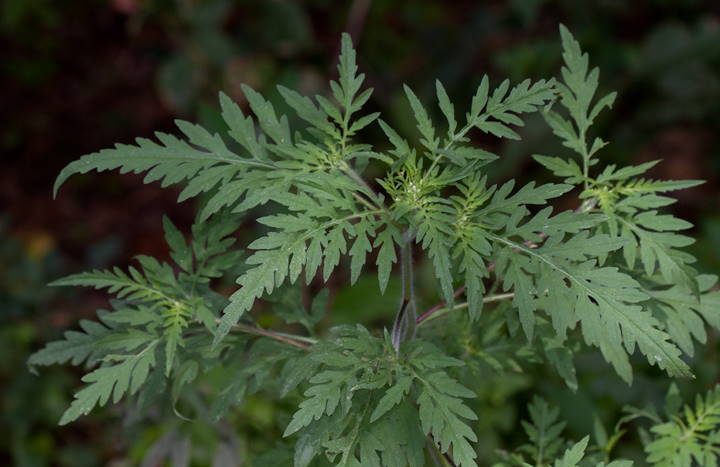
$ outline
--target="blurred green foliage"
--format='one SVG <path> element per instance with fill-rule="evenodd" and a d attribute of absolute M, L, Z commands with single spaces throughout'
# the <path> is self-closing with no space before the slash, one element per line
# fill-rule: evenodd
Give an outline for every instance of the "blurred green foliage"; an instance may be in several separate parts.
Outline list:
<path fill-rule="evenodd" d="M 64 297 L 44 284 L 68 271 L 103 266 L 127 257 L 132 241 L 152 250 L 161 240 L 144 239 L 143 223 L 108 224 L 104 230 L 88 225 L 85 205 L 58 208 L 59 214 L 44 215 L 56 169 L 82 153 L 112 144 L 120 129 L 130 135 L 168 126 L 173 115 L 191 116 L 210 129 L 218 120 L 216 97 L 220 89 L 240 101 L 240 83 L 246 83 L 265 93 L 280 109 L 284 105 L 271 87 L 279 83 L 307 94 L 320 92 L 333 71 L 339 34 L 346 29 L 356 38 L 362 70 L 376 91 L 369 106 L 410 139 L 415 134 L 399 85 L 408 82 L 423 100 L 435 92 L 429 75 L 440 78 L 455 101 L 469 100 L 482 73 L 519 79 L 546 76 L 559 66 L 558 21 L 567 24 L 602 71 L 600 92 L 619 91 L 613 121 L 598 121 L 603 138 L 612 142 L 604 157 L 630 164 L 664 157 L 666 171 L 655 173 L 658 178 L 709 179 L 708 185 L 687 192 L 676 207 L 697 224 L 695 254 L 701 259 L 700 270 L 717 273 L 720 266 L 719 186 L 720 154 L 720 4 L 701 0 L 667 0 L 578 2 L 573 0 L 442 1 L 218 0 L 82 0 L 64 3 L 47 0 L 6 0 L 0 4 L 0 45 L 3 49 L 0 108 L 8 117 L 0 131 L 3 171 L 0 204 L 6 219 L 0 231 L 0 384 L 1 415 L 0 463 L 21 466 L 160 465 L 167 460 L 180 465 L 234 465 L 253 458 L 252 465 L 287 465 L 265 440 L 267 431 L 289 418 L 294 405 L 276 406 L 260 396 L 251 399 L 242 412 L 219 424 L 188 423 L 158 415 L 154 424 L 133 425 L 130 413 L 121 427 L 107 412 L 91 416 L 78 425 L 60 430 L 56 426 L 77 378 L 60 367 L 33 376 L 24 365 L 28 354 L 95 307 L 79 307 L 98 295 Z M 625 405 L 661 404 L 668 389 L 666 379 L 652 369 L 640 374 L 630 389 L 612 375 L 596 354 L 577 359 L 579 391 L 575 394 L 541 368 L 504 379 L 488 378 L 473 410 L 485 414 L 477 429 L 488 457 L 502 447 L 524 441 L 518 420 L 527 416 L 525 405 L 538 393 L 560 409 L 574 438 L 610 431 Z M 529 120 L 521 143 L 511 142 L 500 149 L 498 178 L 534 176 L 530 153 L 559 153 L 542 121 Z M 371 322 L 385 319 L 380 314 L 362 314 L 360 308 L 380 310 L 398 284 L 391 284 L 385 297 L 361 279 L 354 287 L 333 290 L 333 323 Z M 698 379 L 680 384 L 684 396 L 705 392 L 718 377 L 718 336 L 711 333 L 708 345 L 695 356 Z M 96 209 L 113 213 L 107 198 L 136 189 L 140 184 L 123 185 L 108 175 L 77 182 L 69 189 L 99 197 Z M 149 207 L 152 200 L 164 201 L 153 191 L 138 191 L 127 203 L 123 219 L 133 220 L 133 213 L 149 212 L 150 222 L 160 225 L 161 206 Z M 626 458 L 643 458 L 638 435 L 627 434 L 615 452 Z M 424 306 L 431 307 L 438 297 L 424 296 Z M 78 128 L 69 142 L 66 123 Z"/>

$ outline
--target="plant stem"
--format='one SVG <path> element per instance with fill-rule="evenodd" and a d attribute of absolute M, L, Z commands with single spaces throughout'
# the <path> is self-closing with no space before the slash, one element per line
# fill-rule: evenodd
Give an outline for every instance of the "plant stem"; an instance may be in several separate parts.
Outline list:
<path fill-rule="evenodd" d="M 453 460 L 448 453 L 442 453 L 436 443 L 432 435 L 428 434 L 427 437 L 427 444 L 430 444 L 429 450 L 430 456 L 434 463 L 436 467 L 456 467 Z"/>
<path fill-rule="evenodd" d="M 416 323 L 418 324 L 430 318 L 430 316 L 445 306 L 447 302 L 443 300 L 428 310 L 416 319 Z M 465 289 L 464 285 L 453 292 L 453 297 L 456 297 L 463 293 Z"/>
<path fill-rule="evenodd" d="M 380 209 L 385 210 L 383 204 L 379 201 L 378 196 L 372 188 L 350 165 L 345 162 L 343 165 L 342 169 L 351 179 L 357 183 L 362 190 L 370 199 L 373 204 L 375 209 Z"/>
<path fill-rule="evenodd" d="M 357 192 L 353 192 L 353 197 L 362 204 L 372 210 L 378 209 L 377 208 L 377 206 L 376 206 L 358 193 Z"/>
<path fill-rule="evenodd" d="M 465 302 L 463 303 L 457 304 L 452 307 L 443 307 L 444 303 L 437 305 L 426 312 L 417 319 L 417 325 L 418 327 L 427 322 L 446 314 L 454 310 L 467 308 L 469 303 Z M 514 297 L 514 292 L 501 294 L 490 295 L 483 298 L 482 303 L 488 303 L 509 299 Z"/>
<path fill-rule="evenodd" d="M 401 297 L 399 306 L 391 333 L 392 337 L 392 341 L 396 351 L 399 352 L 399 348 L 401 343 L 409 338 L 411 339 L 415 337 L 416 330 L 417 312 L 414 288 L 414 279 L 412 249 L 412 236 L 409 230 L 403 234 L 403 244 L 401 250 Z"/>
<path fill-rule="evenodd" d="M 297 341 L 306 343 L 312 345 L 316 344 L 319 340 L 311 337 L 298 335 L 294 334 L 286 333 L 276 331 L 272 331 L 273 334 L 277 336 L 284 337 Z"/>
<path fill-rule="evenodd" d="M 233 326 L 233 329 L 243 332 L 273 339 L 296 347 L 301 349 L 306 350 L 313 344 L 317 343 L 317 340 L 307 337 L 271 331 L 239 323 Z M 216 320 L 218 323 L 220 320 Z"/>

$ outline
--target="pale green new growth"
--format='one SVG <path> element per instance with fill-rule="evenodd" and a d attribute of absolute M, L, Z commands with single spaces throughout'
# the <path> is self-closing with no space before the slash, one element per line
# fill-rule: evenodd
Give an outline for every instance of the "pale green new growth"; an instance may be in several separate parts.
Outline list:
<path fill-rule="evenodd" d="M 533 401 L 528 407 L 530 421 L 523 421 L 522 425 L 531 443 L 520 446 L 514 453 L 500 453 L 503 460 L 492 467 L 575 467 L 579 466 L 612 467 L 631 467 L 634 462 L 626 460 L 616 460 L 609 463 L 602 461 L 599 450 L 600 446 L 589 446 L 590 437 L 586 436 L 581 440 L 573 444 L 564 438 L 562 434 L 566 424 L 558 421 L 560 411 L 556 408 L 551 408 L 546 401 L 536 396 Z"/>
<path fill-rule="evenodd" d="M 361 112 L 373 92 L 363 87 L 350 37 L 343 34 L 337 81 L 331 81 L 329 93 L 311 99 L 281 85 L 276 92 L 303 124 L 297 128 L 259 92 L 243 85 L 249 115 L 225 93 L 220 95 L 221 115 L 227 126 L 226 135 L 212 134 L 196 124 L 177 122 L 182 137 L 166 134 L 86 155 L 62 169 L 54 192 L 73 174 L 114 169 L 145 174 L 144 182 L 183 183 L 180 200 L 199 196 L 202 207 L 189 239 L 167 219 L 163 221 L 173 265 L 145 256 L 136 258 L 141 266 L 76 274 L 52 283 L 105 289 L 116 297 L 109 312 L 98 312 L 100 322 L 81 321 L 82 332 L 71 332 L 30 357 L 30 366 L 70 362 L 91 370 L 60 423 L 67 423 L 112 400 L 131 395 L 140 408 L 165 406 L 186 419 L 185 410 L 216 421 L 256 392 L 275 398 L 292 394 L 302 399 L 283 431 L 294 447 L 293 465 L 305 467 L 321 458 L 340 466 L 423 466 L 430 459 L 443 459 L 461 467 L 478 466 L 478 417 L 473 400 L 483 382 L 478 368 L 496 372 L 522 371 L 531 362 L 550 364 L 574 391 L 578 387 L 572 355 L 584 343 L 597 348 L 625 382 L 632 383 L 631 356 L 637 353 L 672 377 L 693 375 L 682 355 L 693 355 L 695 341 L 706 342 L 706 324 L 719 328 L 717 277 L 699 274 L 691 267 L 696 259 L 682 249 L 694 240 L 681 233 L 692 225 L 662 211 L 675 201 L 664 193 L 697 185 L 698 181 L 658 181 L 642 177 L 656 162 L 620 168 L 600 163 L 604 140 L 591 135 L 594 120 L 614 103 L 615 93 L 596 99 L 600 74 L 566 28 L 560 27 L 564 63 L 558 80 L 523 81 L 513 87 L 507 79 L 494 88 L 484 75 L 470 103 L 453 103 L 442 82 L 435 81 L 436 105 L 427 105 L 406 85 L 404 90 L 417 125 L 418 146 L 373 113 Z M 370 257 L 383 294 L 395 269 L 399 269 L 402 289 L 393 329 L 374 333 L 359 325 L 324 330 L 328 291 L 316 296 L 309 310 L 303 306 L 302 283 L 325 283 L 337 269 L 347 267 L 350 284 L 358 281 Z M 525 114 L 539 111 L 570 154 L 565 156 L 534 155 L 535 160 L 560 179 L 561 183 L 487 183 L 496 155 L 471 143 L 472 132 L 519 140 Z M 531 443 L 504 457 L 504 465 L 628 467 L 628 461 L 609 462 L 610 447 L 589 445 L 588 436 L 574 444 L 562 439 L 558 411 L 536 397 L 523 426 Z M 712 466 L 719 438 L 715 430 L 718 394 L 713 393 L 681 418 L 654 428 L 648 461 L 661 463 L 678 455 Z M 444 303 L 417 317 L 413 267 L 426 257 Z M 251 215 L 263 232 L 247 244 L 248 254 L 231 249 L 242 215 Z M 359 143 L 360 131 L 375 123 L 387 137 L 387 148 Z M 576 190 L 575 208 L 556 213 L 550 203 Z M 305 335 L 288 334 L 274 327 L 280 323 L 301 325 Z M 425 330 L 442 321 L 451 330 L 442 339 Z M 362 174 L 371 161 L 379 178 L 367 181 Z M 238 285 L 232 290 L 218 286 L 227 275 Z M 258 308 L 271 319 L 256 320 Z M 391 324 L 393 310 L 381 310 Z"/>
<path fill-rule="evenodd" d="M 716 466 L 720 457 L 720 388 L 708 391 L 705 397 L 697 395 L 694 408 L 686 405 L 681 412 L 668 414 L 672 420 L 652 427 L 653 440 L 644 448 L 648 454 L 647 461 L 655 466 L 662 467 L 689 466 L 693 465 L 710 466 Z"/>

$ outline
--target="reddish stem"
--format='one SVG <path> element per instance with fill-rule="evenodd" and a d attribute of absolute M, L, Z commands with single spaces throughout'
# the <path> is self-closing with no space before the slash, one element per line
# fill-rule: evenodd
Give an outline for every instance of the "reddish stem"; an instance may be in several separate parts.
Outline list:
<path fill-rule="evenodd" d="M 434 313 L 443 308 L 447 304 L 448 303 L 444 300 L 434 306 L 421 315 L 416 319 L 416 323 L 418 324 L 427 319 Z M 454 291 L 453 296 L 456 297 L 463 293 L 465 291 L 465 287 L 463 286 Z"/>

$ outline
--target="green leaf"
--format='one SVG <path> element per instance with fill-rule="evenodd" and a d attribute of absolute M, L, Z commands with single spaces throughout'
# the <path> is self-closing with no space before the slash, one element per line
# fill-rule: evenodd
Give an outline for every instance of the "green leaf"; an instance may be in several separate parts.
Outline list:
<path fill-rule="evenodd" d="M 428 251 L 428 255 L 432 262 L 434 267 L 435 276 L 439 281 L 443 297 L 451 307 L 454 299 L 451 256 L 450 256 L 452 245 L 451 239 L 453 232 L 451 227 L 453 220 L 449 215 L 453 212 L 445 202 L 440 202 L 429 204 L 418 210 L 411 223 L 416 231 L 416 241 L 421 245 L 423 249 Z"/>
<path fill-rule="evenodd" d="M 192 271 L 193 261 L 192 251 L 187 244 L 183 235 L 171 221 L 167 216 L 163 216 L 163 225 L 165 233 L 165 238 L 167 243 L 171 250 L 170 254 L 173 260 L 184 270 L 188 272 Z"/>
<path fill-rule="evenodd" d="M 221 92 L 219 98 L 221 106 L 223 119 L 229 127 L 228 134 L 236 141 L 241 144 L 244 149 L 248 151 L 253 158 L 260 160 L 268 159 L 264 148 L 257 139 L 256 131 L 252 116 L 245 117 L 242 112 L 239 106 L 225 94 Z"/>
<path fill-rule="evenodd" d="M 128 274 L 116 267 L 113 271 L 105 271 L 97 270 L 90 272 L 75 274 L 52 282 L 50 286 L 89 286 L 98 289 L 107 288 L 109 293 L 115 294 L 118 298 L 122 298 L 128 300 L 138 300 L 159 301 L 164 300 L 168 297 L 135 268 L 131 266 Z"/>
<path fill-rule="evenodd" d="M 170 376 L 173 369 L 173 365 L 177 348 L 184 346 L 183 338 L 182 334 L 189 324 L 189 320 L 192 316 L 189 310 L 182 303 L 177 305 L 168 307 L 163 313 L 163 322 L 165 342 L 165 351 L 166 361 L 165 366 L 166 376 Z"/>
<path fill-rule="evenodd" d="M 710 325 L 716 328 L 720 327 L 720 316 L 716 311 L 720 305 L 720 292 L 712 290 L 717 278 L 713 276 L 700 275 L 696 278 L 697 284 L 694 288 L 683 283 L 678 283 L 669 288 L 661 287 L 647 292 L 656 301 L 650 305 L 656 310 L 656 315 L 664 324 L 665 329 L 684 351 L 692 357 L 694 353 L 693 338 L 702 344 L 706 343 L 707 337 L 704 320 Z"/>
<path fill-rule="evenodd" d="M 673 376 L 691 376 L 689 368 L 680 358 L 680 351 L 661 328 L 660 323 L 645 309 L 636 303 L 645 301 L 648 297 L 636 281 L 612 267 L 598 268 L 593 260 L 580 263 L 565 263 L 563 259 L 578 259 L 578 253 L 583 254 L 575 248 L 558 248 L 551 242 L 546 242 L 542 247 L 535 249 L 495 236 L 490 236 L 493 241 L 511 247 L 505 250 L 508 258 L 514 257 L 513 261 L 523 261 L 522 255 L 529 257 L 525 271 L 532 271 L 534 276 L 551 285 L 550 287 L 538 287 L 539 290 L 548 289 L 548 297 L 559 294 L 564 297 L 561 303 L 567 304 L 560 308 L 554 308 L 552 300 L 544 299 L 548 304 L 547 310 L 559 335 L 564 335 L 566 327 L 572 328 L 578 319 L 582 326 L 583 335 L 587 343 L 599 347 L 606 360 L 612 364 L 623 379 L 630 383 L 632 374 L 627 355 L 634 352 L 636 344 L 652 366 L 656 364 Z M 608 248 L 615 249 L 621 245 L 617 242 L 586 241 L 581 237 L 579 244 L 583 244 L 593 248 L 600 247 L 600 251 L 586 251 L 587 256 L 594 257 Z M 502 274 L 507 267 L 507 260 L 498 261 L 497 271 Z"/>
<path fill-rule="evenodd" d="M 323 262 L 323 277 L 325 281 L 339 263 L 340 257 L 347 252 L 347 237 L 355 237 L 357 233 L 353 222 L 378 215 L 379 211 L 354 211 L 357 207 L 340 197 L 321 200 L 307 194 L 297 195 L 287 195 L 283 203 L 295 204 L 295 211 L 303 214 L 280 214 L 262 218 L 257 221 L 275 229 L 248 245 L 255 251 L 246 261 L 251 267 L 235 281 L 241 286 L 230 298 L 230 304 L 225 308 L 215 336 L 215 346 L 219 343 L 247 310 L 251 309 L 256 299 L 271 293 L 288 279 L 293 284 L 304 268 L 306 282 L 310 282 Z M 388 226 L 376 239 L 376 246 L 381 244 L 378 265 L 387 260 L 388 253 L 387 236 L 398 235 Z M 322 193 L 315 193 L 319 198 Z"/>
<path fill-rule="evenodd" d="M 431 433 L 435 443 L 444 454 L 452 449 L 452 455 L 455 463 L 460 466 L 477 466 L 475 459 L 477 455 L 471 443 L 477 442 L 477 436 L 463 419 L 476 420 L 478 416 L 462 402 L 462 398 L 475 397 L 473 393 L 458 383 L 444 371 L 438 371 L 423 375 L 419 378 L 422 384 L 417 401 L 419 408 L 419 415 L 423 432 Z"/>
<path fill-rule="evenodd" d="M 587 186 L 589 167 L 595 164 L 594 155 L 608 143 L 596 137 L 588 148 L 587 133 L 594 120 L 603 108 L 611 108 L 616 96 L 614 92 L 606 95 L 593 105 L 592 104 L 598 86 L 599 72 L 597 68 L 589 70 L 589 58 L 587 54 L 582 52 L 579 44 L 564 25 L 560 25 L 564 65 L 560 71 L 564 81 L 557 85 L 558 92 L 562 106 L 567 110 L 570 120 L 553 111 L 547 110 L 544 115 L 547 122 L 557 136 L 563 141 L 563 145 L 573 150 L 582 158 L 583 168 L 583 178 L 572 179 L 573 183 L 585 182 Z"/>
<path fill-rule="evenodd" d="M 155 356 L 154 349 L 158 341 L 153 341 L 137 354 L 133 355 L 115 355 L 106 357 L 107 360 L 120 361 L 116 365 L 99 368 L 83 377 L 83 381 L 90 384 L 75 394 L 75 399 L 63 415 L 59 423 L 61 425 L 65 425 L 88 413 L 97 405 L 105 405 L 112 395 L 113 403 L 117 403 L 127 391 L 132 395 L 138 391 L 147 378 L 150 370 L 155 364 Z"/>
<path fill-rule="evenodd" d="M 370 422 L 373 422 L 380 418 L 403 400 L 410 390 L 413 379 L 412 377 L 403 375 L 387 390 L 376 406 L 370 417 Z"/>
<path fill-rule="evenodd" d="M 375 234 L 375 228 L 368 219 L 361 219 L 355 226 L 356 237 L 352 247 L 348 250 L 351 257 L 351 276 L 350 283 L 353 284 L 356 282 L 360 275 L 362 268 L 366 261 L 367 255 L 373 249 L 369 238 Z"/>
<path fill-rule="evenodd" d="M 395 148 L 395 152 L 399 154 L 405 154 L 410 152 L 409 146 L 407 142 L 398 135 L 396 131 L 380 118 L 379 123 L 382 129 L 388 138 L 389 141 L 393 144 Z"/>
<path fill-rule="evenodd" d="M 564 421 L 559 421 L 559 410 L 556 408 L 551 408 L 546 401 L 536 395 L 528 406 L 528 410 L 530 417 L 530 422 L 522 421 L 522 426 L 526 433 L 531 444 L 522 446 L 520 450 L 526 453 L 539 464 L 543 464 L 554 458 L 562 448 L 565 442 L 561 434 L 566 425 Z"/>
<path fill-rule="evenodd" d="M 392 265 L 397 262 L 396 245 L 402 243 L 402 234 L 396 227 L 391 224 L 387 224 L 384 230 L 378 234 L 374 243 L 375 248 L 379 247 L 376 263 L 378 267 L 378 280 L 381 293 L 385 292 L 392 268 Z"/>
<path fill-rule="evenodd" d="M 380 112 L 375 112 L 364 116 L 355 121 L 350 127 L 348 131 L 348 135 L 352 135 L 374 122 L 380 116 Z"/>
<path fill-rule="evenodd" d="M 566 193 L 572 189 L 572 185 L 562 184 L 545 184 L 536 187 L 534 182 L 529 183 L 512 195 L 510 193 L 515 185 L 515 181 L 511 180 L 496 190 L 492 198 L 486 207 L 478 212 L 481 215 L 486 215 L 492 212 L 511 212 L 516 210 L 519 205 L 542 205 L 547 203 L 547 200 L 558 197 Z"/>
<path fill-rule="evenodd" d="M 626 241 L 623 251 L 628 266 L 632 268 L 636 258 L 640 256 L 646 275 L 651 276 L 657 269 L 670 284 L 679 281 L 694 288 L 694 282 L 689 265 L 695 262 L 695 258 L 677 249 L 694 243 L 692 238 L 671 232 L 681 228 L 688 228 L 690 224 L 670 216 L 659 216 L 653 211 L 646 211 L 638 215 L 630 218 L 616 216 L 612 217 L 621 225 L 619 234 Z M 651 226 L 659 231 L 648 230 L 645 226 Z"/>
<path fill-rule="evenodd" d="M 73 365 L 78 366 L 86 361 L 91 365 L 107 352 L 101 344 L 106 337 L 114 335 L 112 329 L 100 323 L 82 319 L 79 324 L 82 331 L 65 331 L 63 339 L 48 343 L 41 349 L 31 355 L 27 363 L 33 372 L 35 366 L 46 366 L 69 362 Z"/>
<path fill-rule="evenodd" d="M 602 173 L 597 178 L 598 183 L 606 183 L 610 181 L 622 181 L 638 175 L 642 174 L 659 163 L 661 161 L 653 161 L 639 165 L 622 167 L 617 171 L 614 164 L 607 165 Z"/>
<path fill-rule="evenodd" d="M 315 325 L 325 316 L 329 293 L 329 289 L 322 289 L 313 299 L 310 310 L 305 309 L 299 287 L 289 287 L 278 297 L 272 296 L 267 299 L 277 305 L 273 307 L 274 312 L 284 320 L 288 324 L 298 323 L 302 325 L 311 333 L 313 333 Z"/>
<path fill-rule="evenodd" d="M 583 179 L 582 169 L 577 164 L 577 163 L 571 160 L 566 160 L 556 157 L 551 157 L 539 155 L 536 154 L 532 156 L 535 160 L 552 172 L 556 176 L 569 178 L 568 183 L 576 183 Z"/>
<path fill-rule="evenodd" d="M 487 102 L 489 94 L 489 79 L 487 75 L 484 75 L 478 88 L 472 99 L 470 112 L 467 117 L 468 124 L 470 124 L 478 118 L 483 110 Z"/>
<path fill-rule="evenodd" d="M 325 112 L 315 106 L 309 98 L 302 96 L 297 92 L 282 86 L 278 86 L 278 90 L 287 104 L 294 109 L 299 117 L 331 137 L 338 138 L 340 134 L 334 125 L 328 121 Z"/>
<path fill-rule="evenodd" d="M 438 142 L 435 137 L 435 131 L 431 121 L 426 111 L 413 91 L 406 85 L 404 85 L 404 90 L 414 114 L 417 122 L 417 127 L 424 139 L 421 141 L 423 145 L 432 150 L 438 147 Z"/>
<path fill-rule="evenodd" d="M 242 89 L 249 103 L 252 110 L 255 115 L 262 130 L 280 147 L 292 145 L 292 140 L 287 119 L 284 115 L 278 118 L 274 108 L 271 103 L 266 100 L 262 96 L 247 85 L 241 85 Z"/>
<path fill-rule="evenodd" d="M 191 180 L 201 176 L 213 168 L 222 167 L 227 176 L 244 172 L 250 168 L 273 169 L 272 165 L 266 162 L 248 158 L 242 158 L 231 152 L 217 134 L 213 135 L 200 127 L 183 121 L 177 121 L 177 126 L 188 138 L 188 142 L 166 133 L 155 133 L 160 144 L 145 138 L 138 138 L 135 145 L 118 144 L 113 148 L 86 155 L 71 163 L 62 170 L 55 182 L 54 191 L 55 196 L 59 188 L 70 176 L 79 173 L 86 173 L 92 170 L 102 171 L 120 168 L 121 173 L 131 172 L 136 173 L 147 171 L 144 182 L 148 183 L 158 180 L 162 181 L 162 186 L 166 186 L 186 180 Z M 220 181 L 222 177 L 213 178 L 205 183 L 202 191 L 207 191 Z"/>
<path fill-rule="evenodd" d="M 559 114 L 550 110 L 546 110 L 543 114 L 545 120 L 552 130 L 554 134 L 563 140 L 563 145 L 573 150 L 574 151 L 582 154 L 585 149 L 584 145 L 584 141 L 580 139 L 572 123 L 564 118 Z"/>
<path fill-rule="evenodd" d="M 576 467 L 584 457 L 586 447 L 589 441 L 589 436 L 585 436 L 581 441 L 575 444 L 570 448 L 566 450 L 562 458 L 557 460 L 553 465 L 556 467 Z"/>
<path fill-rule="evenodd" d="M 455 118 L 455 112 L 454 107 L 450 100 L 444 87 L 440 81 L 436 79 L 436 90 L 439 106 L 448 123 L 448 135 L 452 135 L 454 134 L 457 127 L 457 122 Z M 448 137 L 452 140 L 452 136 Z"/>
<path fill-rule="evenodd" d="M 358 327 L 339 331 L 342 335 L 333 341 L 318 345 L 311 358 L 325 367 L 309 379 L 312 386 L 303 393 L 306 399 L 302 401 L 287 427 L 283 436 L 287 437 L 318 421 L 323 417 L 330 417 L 340 408 L 342 416 L 347 416 L 352 406 L 353 398 L 364 389 L 376 389 L 383 386 L 387 375 L 382 369 L 379 376 L 383 376 L 376 381 L 373 377 L 373 361 L 384 353 L 381 340 L 370 336 L 369 332 L 358 325 Z M 363 371 L 367 379 L 357 377 L 359 371 Z M 338 430 L 338 436 L 343 430 Z"/>
<path fill-rule="evenodd" d="M 577 391 L 578 385 L 575 368 L 573 362 L 573 353 L 557 335 L 555 338 L 549 338 L 543 339 L 543 348 L 546 358 L 550 362 L 569 388 L 573 391 Z"/>
<path fill-rule="evenodd" d="M 659 466 L 667 466 L 716 465 L 718 461 L 717 447 L 720 442 L 720 436 L 718 430 L 720 423 L 720 389 L 716 387 L 706 393 L 705 397 L 697 396 L 694 407 L 684 406 L 684 417 L 676 416 L 670 421 L 651 427 L 652 440 L 645 448 L 648 463 Z"/>
<path fill-rule="evenodd" d="M 364 75 L 357 75 L 356 53 L 353 47 L 352 40 L 349 34 L 343 32 L 341 40 L 341 52 L 338 63 L 339 79 L 339 87 L 333 86 L 333 91 L 336 99 L 341 103 L 348 114 L 350 114 L 357 110 L 369 97 L 371 90 L 368 89 L 367 96 L 362 96 L 354 101 L 355 96 L 360 88 L 364 80 Z"/>

